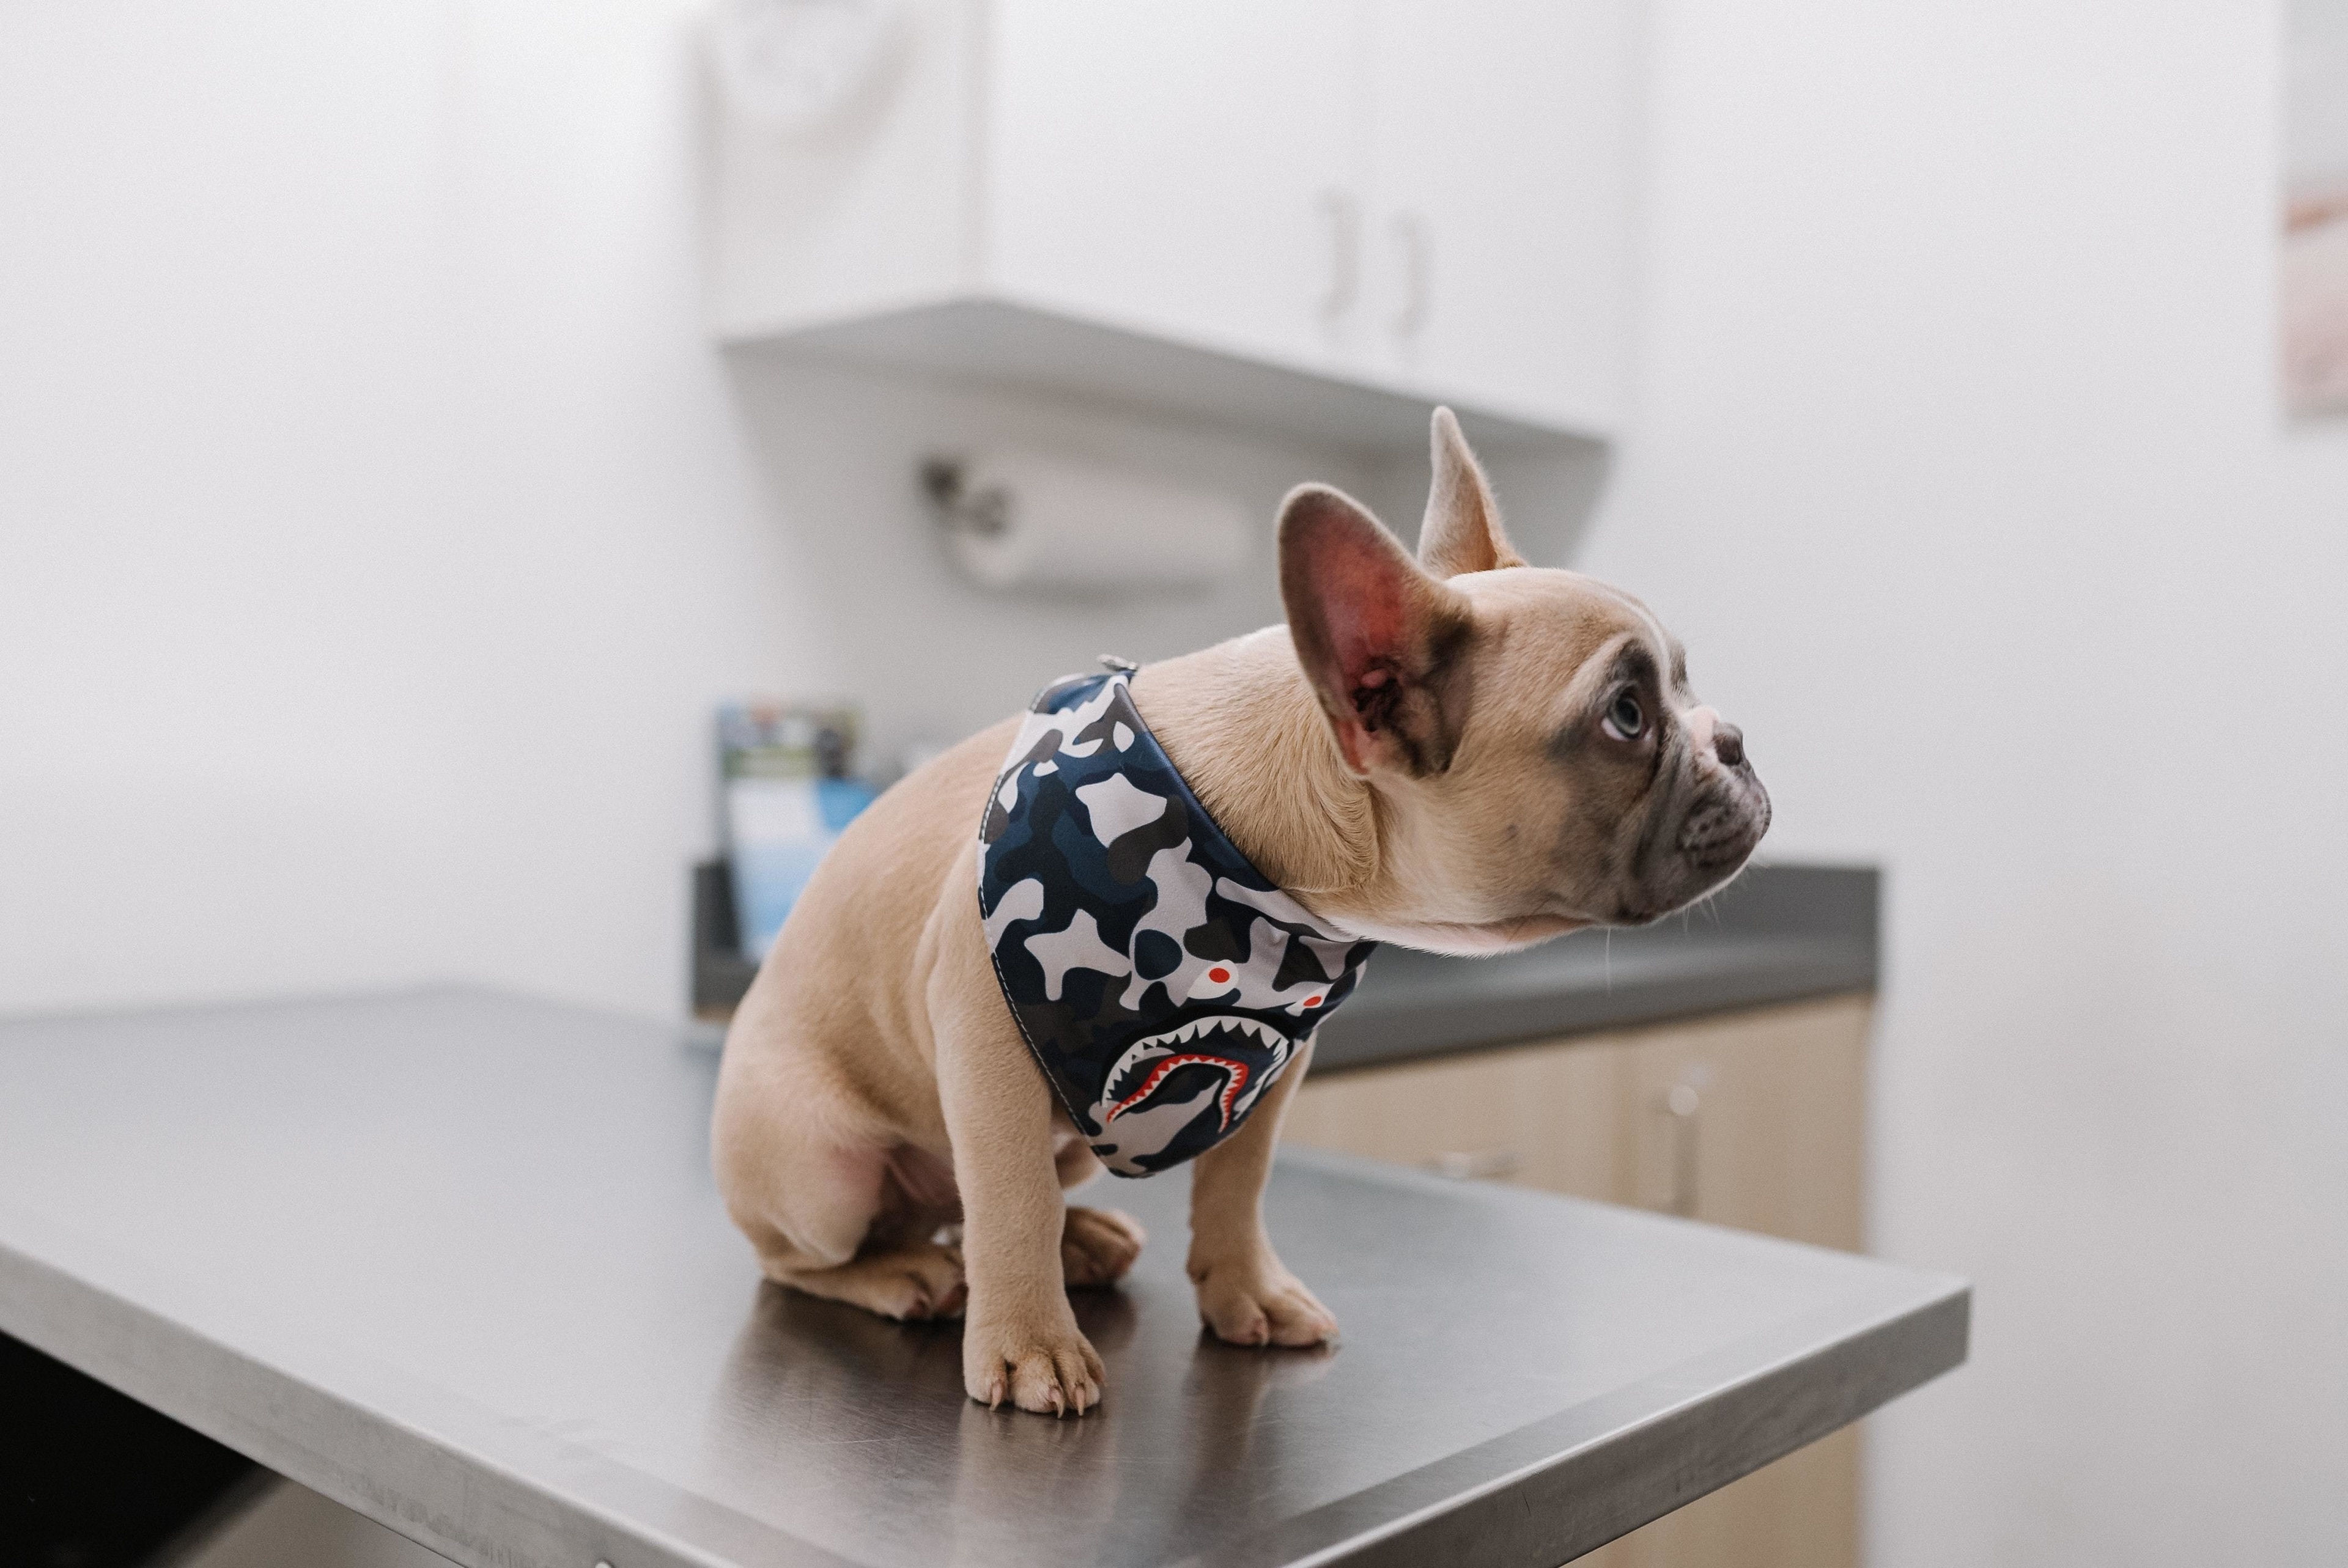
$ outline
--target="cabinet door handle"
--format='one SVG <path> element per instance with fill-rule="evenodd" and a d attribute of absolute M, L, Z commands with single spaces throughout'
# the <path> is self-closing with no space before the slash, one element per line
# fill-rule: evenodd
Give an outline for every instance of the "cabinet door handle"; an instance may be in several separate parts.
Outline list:
<path fill-rule="evenodd" d="M 1400 256 L 1403 283 L 1402 302 L 1389 323 L 1395 337 L 1406 340 L 1414 339 L 1425 326 L 1431 312 L 1432 268 L 1432 238 L 1425 219 L 1416 211 L 1404 210 L 1393 220 L 1393 231 Z"/>
<path fill-rule="evenodd" d="M 1329 250 L 1328 284 L 1318 307 L 1324 321 L 1334 323 L 1351 312 L 1359 293 L 1361 210 L 1357 198 L 1348 190 L 1334 188 L 1323 190 L 1318 203 L 1328 231 Z"/>
<path fill-rule="evenodd" d="M 1480 1152 L 1446 1152 L 1428 1163 L 1437 1173 L 1454 1180 L 1489 1180 L 1504 1178 L 1517 1173 L 1523 1165 L 1523 1155 L 1516 1151 L 1504 1149 Z"/>
<path fill-rule="evenodd" d="M 1667 1212 L 1685 1217 L 1694 1217 L 1698 1200 L 1698 1138 L 1702 1103 L 1701 1094 L 1694 1084 L 1684 1081 L 1673 1085 L 1663 1098 L 1663 1109 L 1671 1130 L 1671 1172 Z"/>

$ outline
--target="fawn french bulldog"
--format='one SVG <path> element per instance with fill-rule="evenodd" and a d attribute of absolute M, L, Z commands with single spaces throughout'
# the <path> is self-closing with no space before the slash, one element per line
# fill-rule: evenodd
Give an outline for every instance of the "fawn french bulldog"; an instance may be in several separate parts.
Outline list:
<path fill-rule="evenodd" d="M 1259 1213 L 1283 1106 L 1307 1071 L 1316 1023 L 1343 1000 L 1378 941 L 1459 955 L 1505 952 L 1588 926 L 1650 922 L 1726 881 L 1766 831 L 1770 806 L 1735 728 L 1690 692 L 1682 649 L 1639 600 L 1576 572 L 1528 567 L 1506 538 L 1490 488 L 1448 411 L 1435 415 L 1433 484 L 1416 560 L 1363 507 L 1325 486 L 1292 491 L 1279 517 L 1279 578 L 1289 621 L 1167 662 L 1060 682 L 1025 713 L 964 742 L 900 782 L 850 826 L 803 893 L 738 1011 L 726 1041 L 714 1121 L 714 1166 L 729 1211 L 774 1281 L 903 1320 L 964 1314 L 963 1374 L 971 1398 L 1035 1411 L 1083 1412 L 1102 1397 L 1103 1364 L 1076 1325 L 1066 1291 L 1122 1276 L 1145 1241 L 1130 1218 L 1062 1197 L 1104 1167 L 1136 1176 L 1195 1158 L 1188 1268 L 1206 1325 L 1238 1344 L 1309 1346 L 1336 1334 L 1334 1317 L 1279 1261 Z"/>

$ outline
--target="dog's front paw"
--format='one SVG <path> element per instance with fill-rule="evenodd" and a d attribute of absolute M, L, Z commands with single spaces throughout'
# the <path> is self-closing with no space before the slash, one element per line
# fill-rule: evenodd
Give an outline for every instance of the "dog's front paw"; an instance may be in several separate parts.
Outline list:
<path fill-rule="evenodd" d="M 1136 1220 L 1119 1211 L 1071 1206 L 1067 1209 L 1060 1251 L 1065 1282 L 1070 1287 L 1101 1286 L 1113 1283 L 1130 1270 L 1146 1241 L 1146 1233 Z"/>
<path fill-rule="evenodd" d="M 1080 1415 L 1099 1402 L 1106 1372 L 1101 1358 L 1076 1325 L 1063 1300 L 1057 1318 L 1041 1315 L 1033 1319 L 973 1318 L 965 1328 L 963 1350 L 964 1386 L 970 1397 L 994 1409 L 1007 1399 L 1022 1409 L 1040 1413 Z"/>
<path fill-rule="evenodd" d="M 1274 1257 L 1264 1256 L 1192 1266 L 1200 1318 L 1218 1337 L 1236 1345 L 1303 1348 L 1334 1340 L 1339 1329 L 1333 1314 Z"/>

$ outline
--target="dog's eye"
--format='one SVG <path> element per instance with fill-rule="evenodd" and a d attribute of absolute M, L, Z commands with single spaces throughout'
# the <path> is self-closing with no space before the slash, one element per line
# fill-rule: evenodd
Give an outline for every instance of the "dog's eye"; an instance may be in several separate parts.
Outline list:
<path fill-rule="evenodd" d="M 1635 693 L 1626 690 L 1614 700 L 1603 721 L 1603 729 L 1616 739 L 1629 741 L 1639 737 L 1644 727 L 1643 712 Z"/>

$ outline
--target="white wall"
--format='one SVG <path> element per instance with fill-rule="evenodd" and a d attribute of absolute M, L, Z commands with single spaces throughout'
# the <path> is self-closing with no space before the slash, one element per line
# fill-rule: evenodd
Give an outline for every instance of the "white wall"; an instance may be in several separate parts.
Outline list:
<path fill-rule="evenodd" d="M 473 977 L 652 1012 L 683 1006 L 686 863 L 711 840 L 708 713 L 720 697 L 766 692 L 860 698 L 885 753 L 911 736 L 966 733 L 1104 649 L 1148 658 L 1278 619 L 1267 541 L 1274 498 L 1302 475 L 1349 476 L 1334 456 L 1155 427 L 1107 414 L 721 357 L 700 331 L 689 11 L 672 0 L 181 6 L 30 0 L 0 15 L 0 1013 Z M 955 580 L 929 535 L 911 477 L 919 455 L 1005 436 L 1237 491 L 1266 525 L 1254 568 L 1215 595 L 1056 610 L 982 598 Z"/>
<path fill-rule="evenodd" d="M 1690 642 L 1698 687 L 1741 722 L 1778 806 L 1774 854 L 1879 857 L 1890 867 L 1889 975 L 1876 1087 L 1874 1237 L 1885 1254 L 1970 1274 L 1978 1286 L 1973 1363 L 1877 1421 L 1869 1537 L 1882 1566 L 2348 1563 L 2348 936 L 2338 889 L 2348 858 L 2340 778 L 2348 763 L 2348 426 L 2282 428 L 2271 386 L 2278 62 L 2271 9 L 2234 0 L 1886 6 L 1850 0 L 1661 0 L 1656 12 L 1648 291 L 1637 435 L 1586 564 L 1640 589 Z"/>

